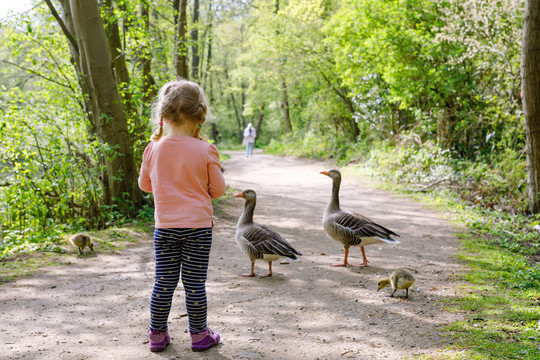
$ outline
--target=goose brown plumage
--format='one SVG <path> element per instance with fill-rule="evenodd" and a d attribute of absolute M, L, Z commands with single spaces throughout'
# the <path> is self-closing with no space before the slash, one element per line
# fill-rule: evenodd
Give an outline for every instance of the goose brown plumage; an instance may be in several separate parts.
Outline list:
<path fill-rule="evenodd" d="M 89 234 L 83 233 L 78 233 L 74 235 L 68 240 L 72 243 L 72 245 L 78 248 L 80 256 L 81 255 L 83 255 L 83 251 L 85 247 L 88 247 L 91 251 L 92 252 L 94 251 L 93 247 L 93 243 L 91 238 Z"/>
<path fill-rule="evenodd" d="M 350 246 L 360 246 L 363 258 L 363 263 L 358 266 L 367 266 L 368 262 L 365 253 L 364 246 L 383 242 L 395 245 L 400 243 L 390 236 L 399 236 L 398 234 L 372 221 L 366 217 L 361 215 L 351 213 L 341 210 L 339 202 L 339 192 L 341 181 L 341 174 L 336 168 L 328 171 L 321 171 L 321 173 L 330 177 L 333 181 L 332 194 L 331 199 L 326 208 L 323 217 L 323 227 L 330 237 L 343 244 L 345 251 L 344 259 L 343 263 L 332 265 L 335 266 L 342 266 L 353 265 L 348 263 L 348 255 Z"/>
<path fill-rule="evenodd" d="M 256 202 L 256 195 L 255 191 L 248 189 L 234 196 L 246 199 L 243 213 L 240 217 L 237 224 L 237 229 L 235 238 L 238 246 L 243 252 L 247 254 L 251 262 L 251 273 L 242 275 L 243 276 L 251 277 L 255 276 L 254 269 L 255 260 L 259 259 L 268 262 L 269 266 L 269 272 L 261 277 L 267 277 L 272 276 L 272 262 L 282 257 L 288 258 L 292 260 L 298 260 L 297 256 L 301 256 L 301 253 L 294 249 L 290 243 L 275 231 L 265 226 L 257 224 L 253 222 L 253 215 Z"/>

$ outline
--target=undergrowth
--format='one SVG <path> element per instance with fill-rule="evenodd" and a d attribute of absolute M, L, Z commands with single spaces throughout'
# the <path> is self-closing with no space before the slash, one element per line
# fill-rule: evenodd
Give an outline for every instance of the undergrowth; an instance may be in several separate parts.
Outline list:
<path fill-rule="evenodd" d="M 526 216 L 526 170 L 523 155 L 508 149 L 501 149 L 488 157 L 474 161 L 456 158 L 450 151 L 443 151 L 431 142 L 422 143 L 413 136 L 404 136 L 396 143 L 379 142 L 368 145 L 360 143 L 345 146 L 319 141 L 308 134 L 301 139 L 287 138 L 285 142 L 272 142 L 268 151 L 273 153 L 334 160 L 339 167 L 374 178 L 386 187 L 431 204 L 447 214 L 466 229 L 460 236 L 462 245 L 457 257 L 467 265 L 464 272 L 456 277 L 456 296 L 445 300 L 443 305 L 447 310 L 465 313 L 464 320 L 450 324 L 444 331 L 448 351 L 444 351 L 434 358 L 447 359 L 540 359 L 540 216 Z"/>

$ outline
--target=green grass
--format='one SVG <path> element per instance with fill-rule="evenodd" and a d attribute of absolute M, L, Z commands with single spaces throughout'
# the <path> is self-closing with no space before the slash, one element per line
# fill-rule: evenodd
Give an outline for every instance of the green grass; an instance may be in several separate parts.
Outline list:
<path fill-rule="evenodd" d="M 468 270 L 460 276 L 463 283 L 457 287 L 458 297 L 445 300 L 446 310 L 465 312 L 466 320 L 453 323 L 445 329 L 445 335 L 449 341 L 449 348 L 454 349 L 465 350 L 475 359 L 540 359 L 540 286 L 524 275 L 533 268 L 523 255 L 508 253 L 503 249 L 495 245 L 487 243 L 485 240 L 469 234 L 463 234 L 460 239 L 463 246 L 459 253 L 459 258 L 467 264 Z"/>
<path fill-rule="evenodd" d="M 373 185 L 379 188 L 391 191 L 398 196 L 406 196 L 434 207 L 462 230 L 459 235 L 461 246 L 456 257 L 466 265 L 464 272 L 454 276 L 456 296 L 442 301 L 441 306 L 447 311 L 463 313 L 465 320 L 452 323 L 443 329 L 446 350 L 434 357 L 419 356 L 414 359 L 540 359 L 540 266 L 537 262 L 540 236 L 532 227 L 538 223 L 537 218 L 511 214 L 469 206 L 450 191 L 443 189 L 427 193 L 413 191 L 405 185 L 388 182 L 378 182 L 374 180 Z M 344 174 L 351 176 L 365 176 L 372 173 L 363 166 L 353 165 L 342 169 Z"/>
<path fill-rule="evenodd" d="M 88 232 L 92 237 L 94 245 L 94 253 L 90 253 L 89 249 L 85 248 L 83 255 L 79 255 L 77 248 L 73 247 L 69 241 L 70 234 L 63 236 L 61 240 L 54 244 L 48 247 L 43 247 L 41 251 L 20 253 L 11 255 L 0 260 L 0 284 L 33 274 L 43 267 L 57 265 L 68 265 L 80 257 L 93 257 L 106 253 L 114 253 L 122 250 L 141 239 L 148 239 L 152 237 L 153 228 L 152 224 L 137 223 L 121 227 L 111 228 L 104 230 Z"/>

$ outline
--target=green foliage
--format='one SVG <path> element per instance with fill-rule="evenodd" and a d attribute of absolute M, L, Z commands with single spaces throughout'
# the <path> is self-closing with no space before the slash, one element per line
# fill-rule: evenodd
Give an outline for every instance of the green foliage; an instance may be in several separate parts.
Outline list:
<path fill-rule="evenodd" d="M 256 0 L 250 3 L 201 1 L 199 24 L 192 24 L 188 15 L 188 28 L 199 28 L 200 71 L 198 75 L 216 117 L 211 120 L 219 131 L 218 146 L 239 147 L 245 125 L 263 120 L 257 143 L 274 152 L 332 159 L 340 163 L 359 162 L 380 170 L 373 175 L 408 184 L 411 190 L 431 191 L 443 185 L 471 205 L 520 213 L 525 207 L 524 133 L 520 110 L 519 79 L 522 0 L 449 0 L 445 1 L 307 0 L 283 2 Z M 5 185 L 0 190 L 3 246 L 12 247 L 56 238 L 65 231 L 107 226 L 138 213 L 147 215 L 151 210 L 102 206 L 104 157 L 115 153 L 108 145 L 99 144 L 88 122 L 66 40 L 46 6 L 41 3 L 30 13 L 1 24 L 0 99 L 3 143 L 2 176 Z M 149 105 L 159 85 L 174 78 L 175 15 L 170 1 L 161 0 L 150 3 L 150 27 L 143 20 L 140 1 L 125 0 L 112 2 L 113 9 L 101 8 L 105 23 L 118 24 L 122 52 L 131 77 L 128 84 L 119 84 L 137 165 L 152 130 L 148 127 Z M 287 99 L 293 132 L 285 133 L 283 101 Z M 150 65 L 153 87 L 146 83 L 146 65 Z M 186 45 L 191 52 L 191 38 Z"/>
<path fill-rule="evenodd" d="M 31 251 L 60 252 L 58 244 L 63 234 L 85 229 L 101 228 L 126 220 L 126 213 L 113 206 L 103 206 L 103 186 L 101 179 L 106 170 L 100 160 L 105 156 L 114 156 L 114 149 L 108 145 L 100 144 L 87 120 L 82 97 L 77 86 L 77 77 L 71 63 L 66 40 L 46 8 L 36 8 L 36 13 L 26 15 L 0 30 L 1 43 L 0 52 L 3 58 L 11 54 L 10 61 L 1 61 L 0 66 L 1 81 L 0 86 L 0 135 L 3 139 L 0 151 L 0 258 Z M 140 125 L 133 124 L 132 132 L 145 136 L 149 133 L 140 130 Z M 32 27 L 20 26 L 31 21 Z M 136 145 L 144 148 L 141 141 Z"/>

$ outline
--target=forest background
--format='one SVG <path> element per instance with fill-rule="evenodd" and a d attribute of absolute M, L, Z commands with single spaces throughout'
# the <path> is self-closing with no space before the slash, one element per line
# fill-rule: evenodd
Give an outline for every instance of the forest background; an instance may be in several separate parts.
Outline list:
<path fill-rule="evenodd" d="M 525 291 L 516 297 L 540 302 L 537 289 L 540 285 L 540 218 L 528 211 L 526 151 L 526 131 L 521 98 L 521 65 L 524 13 L 524 0 L 301 0 L 295 1 L 265 0 L 103 0 L 98 3 L 61 0 L 33 0 L 31 10 L 3 18 L 0 25 L 0 168 L 0 256 L 4 261 L 25 252 L 63 252 L 62 239 L 69 233 L 107 228 L 152 217 L 152 200 L 138 190 L 136 180 L 142 153 L 153 130 L 149 114 L 157 91 L 164 83 L 180 76 L 200 83 L 206 93 L 214 115 L 202 129 L 220 149 L 240 148 L 244 126 L 251 121 L 258 130 L 257 146 L 274 153 L 328 159 L 363 172 L 414 195 L 430 193 L 434 202 L 453 210 L 485 246 L 515 257 L 496 272 L 511 288 Z M 522 327 L 539 332 L 538 315 L 535 311 Z"/>

